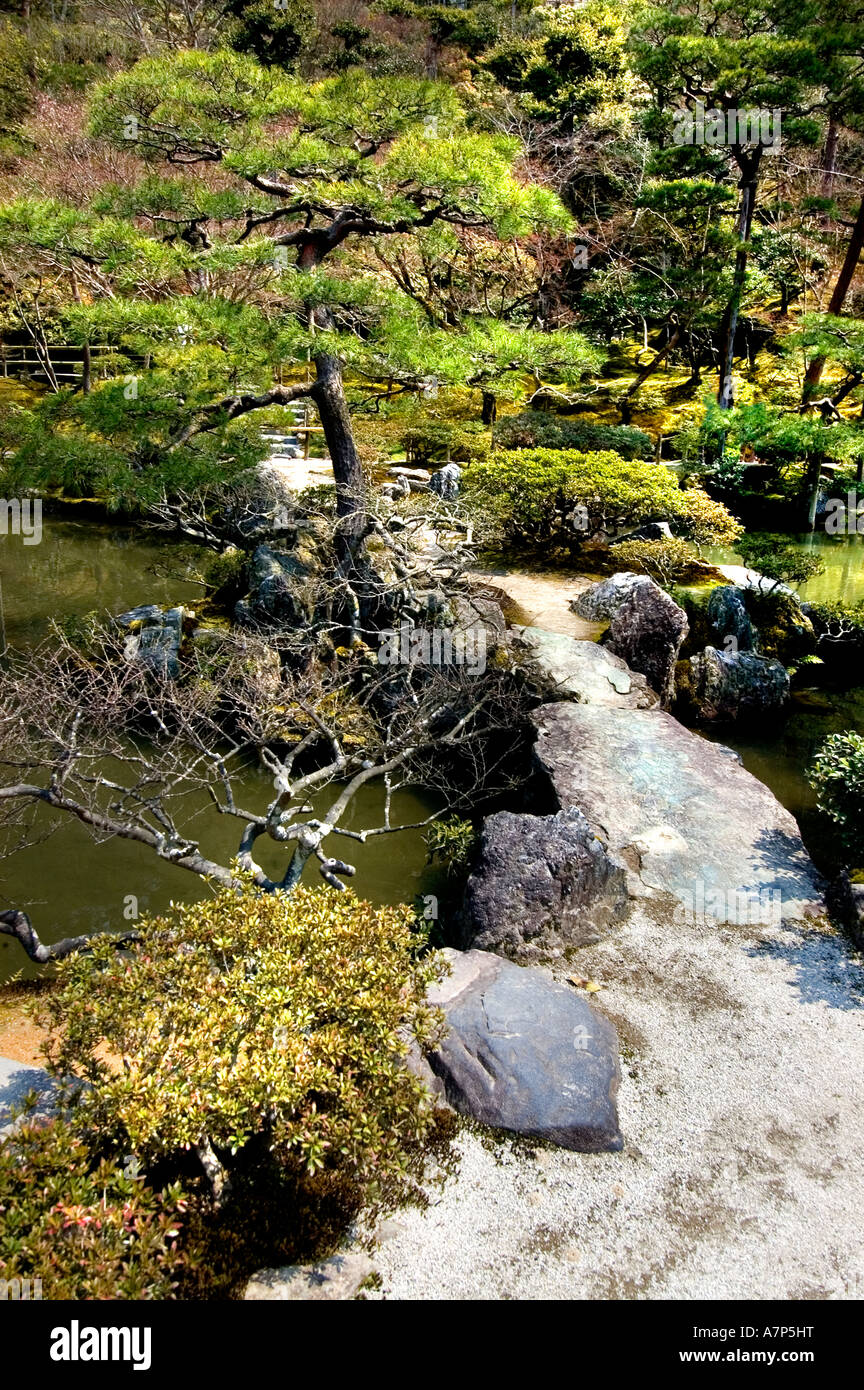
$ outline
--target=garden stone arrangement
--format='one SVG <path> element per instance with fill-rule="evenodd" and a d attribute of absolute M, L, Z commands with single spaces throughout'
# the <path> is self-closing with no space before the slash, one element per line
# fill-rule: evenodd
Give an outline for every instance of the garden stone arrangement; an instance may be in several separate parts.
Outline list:
<path fill-rule="evenodd" d="M 816 1303 L 864 1295 L 864 16 L 825 0 L 47 0 L 5 6 L 0 18 L 0 1301 L 29 1301 L 31 1358 L 46 1360 L 34 1309 L 51 1322 L 49 1360 L 133 1361 L 136 1369 L 213 1370 L 231 1320 L 282 1335 L 294 1302 L 543 1301 L 614 1303 L 576 1348 L 643 1375 L 688 1355 L 681 1349 L 722 1330 L 734 1362 L 806 1321 Z M 624 1307 L 661 1301 L 687 1335 L 664 1349 Z M 716 1327 L 727 1300 L 807 1302 L 806 1315 L 744 1311 Z M 161 1320 L 98 1307 L 165 1304 Z"/>

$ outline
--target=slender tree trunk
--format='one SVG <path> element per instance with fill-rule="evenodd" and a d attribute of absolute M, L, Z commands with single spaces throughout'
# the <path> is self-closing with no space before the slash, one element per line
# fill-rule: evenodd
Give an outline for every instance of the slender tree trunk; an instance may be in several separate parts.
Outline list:
<path fill-rule="evenodd" d="M 681 325 L 676 325 L 663 347 L 659 349 L 655 356 L 640 372 L 626 393 L 627 398 L 632 397 L 641 386 L 657 369 L 667 357 L 671 350 L 678 345 L 681 335 Z"/>
<path fill-rule="evenodd" d="M 341 361 L 334 353 L 323 351 L 314 355 L 313 360 L 316 372 L 316 381 L 310 393 L 317 406 L 331 460 L 336 487 L 338 523 L 336 537 L 337 558 L 346 580 L 355 573 L 359 565 L 364 521 L 362 502 L 364 490 L 362 469 L 356 447 L 344 390 Z M 304 246 L 298 258 L 298 265 L 303 269 L 312 269 L 321 264 L 331 247 L 326 238 L 314 237 Z M 331 311 L 322 305 L 310 311 L 310 323 L 320 332 L 332 334 L 334 327 Z"/>
<path fill-rule="evenodd" d="M 482 409 L 481 420 L 484 425 L 493 425 L 497 417 L 497 399 L 494 393 L 483 390 L 482 395 Z"/>
<path fill-rule="evenodd" d="M 341 363 L 334 354 L 322 353 L 315 356 L 316 381 L 311 393 L 317 406 L 331 459 L 336 487 L 338 528 L 337 535 L 340 562 L 347 562 L 352 570 L 363 531 L 363 512 L 362 503 L 364 484 L 362 469 L 355 443 L 343 385 Z"/>
<path fill-rule="evenodd" d="M 832 315 L 839 315 L 858 264 L 864 242 L 864 200 L 861 201 L 842 265 L 829 302 L 827 312 Z M 810 362 L 805 378 L 802 402 L 807 402 L 815 392 L 819 384 L 825 365 L 825 357 L 816 357 Z"/>
<path fill-rule="evenodd" d="M 734 348 L 747 269 L 749 249 L 749 242 L 756 202 L 759 166 L 761 161 L 762 149 L 760 145 L 751 155 L 742 157 L 743 161 L 739 165 L 742 175 L 739 185 L 741 192 L 738 226 L 738 250 L 736 256 L 732 290 L 724 321 L 718 401 L 721 408 L 730 409 L 734 403 L 733 375 Z"/>

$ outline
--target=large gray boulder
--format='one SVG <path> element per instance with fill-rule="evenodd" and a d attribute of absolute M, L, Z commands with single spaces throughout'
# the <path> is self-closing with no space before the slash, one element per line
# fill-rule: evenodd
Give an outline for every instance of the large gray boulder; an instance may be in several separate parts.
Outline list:
<path fill-rule="evenodd" d="M 571 988 L 557 983 L 540 971 L 523 968 L 492 954 L 473 950 L 466 953 L 446 951 L 454 972 L 429 991 L 429 1002 L 443 1009 L 449 1031 L 429 1058 L 433 1070 L 443 1079 L 448 1100 L 458 1112 L 492 1127 L 551 1142 L 580 1152 L 618 1150 L 624 1145 L 618 1127 L 616 1100 L 619 1078 L 617 1034 L 612 1024 Z"/>
<path fill-rule="evenodd" d="M 249 625 L 298 627 L 304 624 L 310 615 L 302 593 L 303 587 L 311 578 L 313 573 L 309 566 L 295 555 L 284 551 L 277 551 L 266 545 L 260 545 L 254 551 L 249 564 L 249 597 L 238 602 L 235 611 L 236 621 Z"/>
<path fill-rule="evenodd" d="M 585 590 L 570 601 L 570 608 L 580 616 L 590 621 L 597 622 L 609 621 L 623 602 L 636 588 L 653 582 L 647 576 L 629 572 L 619 572 Z"/>
<path fill-rule="evenodd" d="M 642 674 L 659 697 L 662 706 L 668 709 L 674 697 L 675 667 L 682 643 L 689 630 L 686 612 L 663 590 L 645 576 L 644 583 L 633 586 L 614 612 L 603 640 L 608 649 L 623 659 L 632 670 Z"/>
<path fill-rule="evenodd" d="M 443 500 L 450 501 L 457 500 L 462 471 L 458 464 L 451 462 L 431 474 L 429 482 L 430 490 L 438 494 Z"/>
<path fill-rule="evenodd" d="M 579 810 L 572 807 L 547 817 L 501 812 L 488 817 L 484 823 L 477 862 L 467 882 L 460 917 L 463 946 L 503 951 L 523 959 L 560 955 L 564 949 L 595 942 L 614 928 L 628 909 L 625 867 L 609 855 Z"/>
<path fill-rule="evenodd" d="M 803 846 L 797 823 L 766 787 L 741 766 L 729 751 L 692 732 L 662 711 L 630 711 L 561 702 L 540 707 L 531 716 L 539 732 L 534 757 L 561 807 L 577 806 L 611 853 L 629 863 L 628 888 L 635 898 L 672 898 L 685 913 L 728 922 L 799 921 L 824 913 L 822 882 Z"/>
<path fill-rule="evenodd" d="M 518 646 L 526 653 L 526 664 L 533 686 L 544 699 L 563 699 L 628 708 L 649 708 L 657 704 L 657 697 L 641 674 L 629 670 L 625 662 L 606 648 L 590 641 L 580 640 L 568 635 L 549 632 L 539 627 L 514 627 Z"/>
<path fill-rule="evenodd" d="M 790 697 L 790 677 L 784 666 L 778 661 L 760 656 L 751 651 L 735 651 L 723 652 L 708 646 L 702 653 L 689 659 L 691 678 L 687 683 L 686 692 L 696 717 L 703 723 L 744 722 L 762 722 L 781 714 Z"/>

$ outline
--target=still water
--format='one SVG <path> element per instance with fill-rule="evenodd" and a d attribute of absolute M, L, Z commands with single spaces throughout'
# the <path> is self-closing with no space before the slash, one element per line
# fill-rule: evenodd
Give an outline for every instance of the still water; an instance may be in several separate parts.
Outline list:
<path fill-rule="evenodd" d="M 736 729 L 719 730 L 708 736 L 739 751 L 747 770 L 769 786 L 776 796 L 797 817 L 810 852 L 826 867 L 830 867 L 835 844 L 830 825 L 816 812 L 815 796 L 806 779 L 806 770 L 828 734 L 853 730 L 864 733 L 864 688 L 832 693 L 816 688 L 799 690 L 794 694 L 786 717 L 769 728 L 752 732 Z M 814 602 L 842 601 L 851 605 L 864 601 L 864 535 L 832 536 L 819 532 L 789 537 L 785 541 L 806 553 L 818 555 L 826 567 L 824 572 L 799 588 L 801 598 Z M 742 557 L 732 549 L 715 547 L 705 551 L 705 558 L 720 564 L 742 564 Z"/>
<path fill-rule="evenodd" d="M 18 535 L 0 535 L 0 645 L 24 649 L 47 636 L 51 620 L 95 611 L 115 614 L 142 603 L 181 603 L 194 608 L 203 590 L 189 579 L 194 553 L 133 529 L 45 517 L 40 545 L 24 546 Z M 39 828 L 57 827 L 49 839 L 0 861 L 0 907 L 15 905 L 29 912 L 39 936 L 47 942 L 97 929 L 128 929 L 132 909 L 143 915 L 164 910 L 172 899 L 197 900 L 208 894 L 208 886 L 192 874 L 158 859 L 150 849 L 115 839 L 97 844 L 82 825 L 39 809 Z M 435 875 L 427 866 L 423 831 L 407 831 L 371 839 L 366 845 L 341 840 L 335 850 L 358 867 L 352 887 L 376 903 L 412 902 L 419 893 L 434 892 Z M 225 864 L 236 854 L 242 822 L 214 814 L 204 797 L 191 808 L 187 827 L 206 855 Z M 356 829 L 381 824 L 382 793 L 373 783 L 363 788 L 341 824 Z M 272 795 L 272 777 L 252 766 L 238 780 L 237 800 L 253 809 L 264 808 Z M 16 942 L 0 935 L 0 983 L 21 971 L 25 977 L 39 975 Z M 429 797 L 406 790 L 393 798 L 393 821 L 409 823 L 425 818 L 433 807 Z M 284 872 L 286 852 L 272 842 L 258 841 L 255 856 L 270 873 Z M 307 881 L 321 885 L 316 862 L 307 866 Z"/>
<path fill-rule="evenodd" d="M 825 572 L 800 587 L 801 598 L 812 602 L 823 602 L 839 600 L 849 603 L 864 601 L 864 535 L 832 536 L 821 530 L 811 534 L 793 535 L 784 538 L 785 543 L 810 555 L 816 554 L 825 564 Z M 705 559 L 716 564 L 743 564 L 743 558 L 731 547 L 707 547 L 704 553 Z"/>

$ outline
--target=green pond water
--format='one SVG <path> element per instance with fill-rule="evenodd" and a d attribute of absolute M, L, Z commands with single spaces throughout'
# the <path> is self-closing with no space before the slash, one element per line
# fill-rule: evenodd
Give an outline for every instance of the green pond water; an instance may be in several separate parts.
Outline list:
<path fill-rule="evenodd" d="M 0 535 L 0 597 L 5 643 L 20 650 L 46 637 L 51 620 L 95 611 L 118 613 L 142 603 L 181 603 L 194 608 L 203 591 L 187 579 L 191 552 L 129 528 L 45 517 L 40 545 L 24 546 L 19 535 Z M 56 828 L 47 840 L 0 861 L 0 907 L 17 906 L 29 912 L 39 936 L 47 942 L 97 929 L 124 930 L 131 920 L 123 914 L 137 906 L 140 916 L 164 910 L 172 899 L 198 900 L 210 891 L 196 876 L 158 859 L 148 848 L 113 839 L 98 844 L 82 825 L 40 809 L 36 822 L 40 829 Z M 356 865 L 355 891 L 377 903 L 411 902 L 418 894 L 435 891 L 435 874 L 427 865 L 423 831 L 408 831 L 376 837 L 365 845 L 344 840 L 337 852 Z M 214 813 L 205 797 L 189 802 L 184 825 L 209 857 L 226 864 L 236 854 L 242 823 Z M 360 792 L 342 823 L 349 830 L 382 823 L 382 791 L 371 783 Z M 251 766 L 237 781 L 237 801 L 252 808 L 265 806 L 272 795 L 272 777 Z M 17 942 L 0 935 L 0 983 L 19 972 L 28 978 L 39 974 L 39 968 L 28 961 Z M 428 796 L 406 790 L 393 797 L 392 821 L 410 823 L 429 815 L 432 804 Z M 285 868 L 285 851 L 272 842 L 258 841 L 255 858 L 272 874 Z M 307 881 L 325 891 L 315 863 L 307 866 Z"/>
<path fill-rule="evenodd" d="M 781 802 L 797 817 L 810 852 L 826 866 L 830 866 L 834 846 L 830 828 L 816 811 L 814 794 L 804 774 L 819 746 L 830 733 L 851 730 L 864 731 L 864 689 L 858 688 L 839 693 L 814 688 L 798 690 L 793 696 L 787 716 L 771 728 L 750 733 L 733 728 L 711 732 L 708 736 L 737 750 L 749 771 L 769 786 Z M 825 571 L 800 587 L 801 598 L 814 602 L 841 600 L 848 603 L 864 602 L 864 535 L 832 536 L 819 532 L 788 537 L 787 542 L 809 554 L 817 554 L 825 566 Z M 705 551 L 705 558 L 716 564 L 743 564 L 742 557 L 732 548 L 712 547 Z"/>
<path fill-rule="evenodd" d="M 812 602 L 836 600 L 852 603 L 864 600 L 864 535 L 832 536 L 821 530 L 813 533 L 787 537 L 786 542 L 805 553 L 817 555 L 825 565 L 824 573 L 813 578 L 800 588 L 801 597 Z M 745 561 L 732 547 L 710 547 L 705 549 L 705 558 L 712 563 L 742 565 Z"/>
<path fill-rule="evenodd" d="M 51 620 L 96 611 L 117 613 L 144 602 L 183 603 L 194 608 L 202 590 L 188 579 L 192 552 L 127 527 L 45 517 L 41 544 L 24 547 L 20 536 L 0 534 L 0 647 L 27 648 L 47 635 Z M 39 826 L 54 831 L 50 838 L 0 862 L 0 905 L 17 905 L 30 912 L 39 935 L 46 941 L 97 929 L 120 930 L 128 926 L 129 899 L 135 899 L 139 915 L 162 911 L 172 899 L 194 900 L 209 891 L 194 875 L 157 859 L 149 850 L 116 839 L 97 844 L 82 825 L 40 812 Z M 727 729 L 710 735 L 739 751 L 748 770 L 765 782 L 799 820 L 810 847 L 817 854 L 826 842 L 803 771 L 829 732 L 852 728 L 864 731 L 864 688 L 839 695 L 817 690 L 798 692 L 785 721 L 755 735 Z M 344 852 L 358 868 L 353 885 L 360 894 L 380 903 L 412 902 L 418 895 L 435 891 L 436 875 L 428 866 L 421 830 L 377 838 Z M 819 534 L 795 539 L 804 549 L 816 549 L 826 562 L 826 573 L 803 588 L 805 598 L 864 599 L 864 537 L 834 538 Z M 237 852 L 239 824 L 219 815 L 203 800 L 189 803 L 186 825 L 208 856 L 225 863 Z M 381 790 L 372 783 L 361 792 L 343 823 L 349 829 L 381 823 Z M 0 981 L 40 973 L 13 941 L 0 936 Z M 265 804 L 271 793 L 271 778 L 251 766 L 238 781 L 238 801 L 254 807 Z M 394 818 L 408 823 L 424 818 L 432 807 L 429 798 L 415 792 L 403 792 L 394 803 Z M 284 867 L 284 852 L 271 842 L 259 841 L 255 854 L 271 874 Z M 712 561 L 740 564 L 740 556 L 728 549 L 711 551 Z M 308 882 L 320 885 L 316 864 L 307 867 Z"/>

